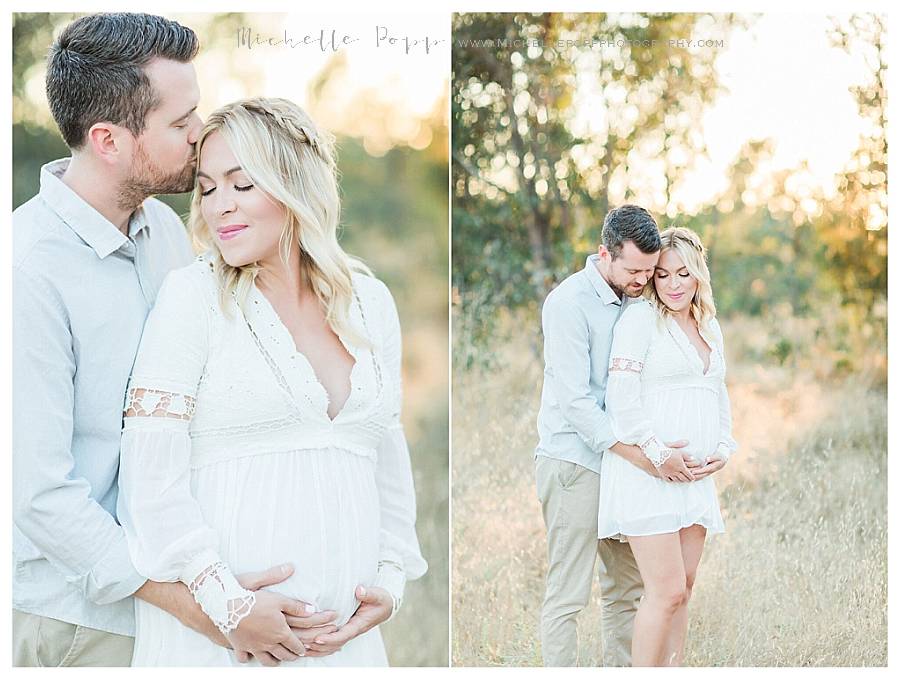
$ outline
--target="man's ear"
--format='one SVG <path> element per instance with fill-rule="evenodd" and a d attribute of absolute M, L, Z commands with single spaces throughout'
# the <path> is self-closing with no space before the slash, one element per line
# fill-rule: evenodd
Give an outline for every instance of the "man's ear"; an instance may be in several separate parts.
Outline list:
<path fill-rule="evenodd" d="M 114 164 L 121 159 L 123 151 L 122 146 L 122 135 L 123 129 L 119 126 L 106 122 L 98 122 L 91 126 L 87 134 L 87 145 L 94 156 L 104 163 Z"/>
<path fill-rule="evenodd" d="M 600 244 L 597 251 L 598 254 L 601 259 L 611 260 L 611 254 L 607 248 L 604 244 Z"/>

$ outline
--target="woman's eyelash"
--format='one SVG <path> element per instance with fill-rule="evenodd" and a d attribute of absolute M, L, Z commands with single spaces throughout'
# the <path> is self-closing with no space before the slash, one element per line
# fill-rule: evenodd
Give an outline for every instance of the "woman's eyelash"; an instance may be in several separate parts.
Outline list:
<path fill-rule="evenodd" d="M 253 188 L 255 186 L 251 183 L 250 185 L 242 186 L 235 185 L 235 190 L 240 191 L 247 191 Z M 215 190 L 215 186 L 205 191 L 201 191 L 201 196 L 207 196 Z"/>

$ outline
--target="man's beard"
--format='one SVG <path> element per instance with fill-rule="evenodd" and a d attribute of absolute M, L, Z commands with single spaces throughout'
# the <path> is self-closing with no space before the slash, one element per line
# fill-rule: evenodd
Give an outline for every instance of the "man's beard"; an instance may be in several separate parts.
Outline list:
<path fill-rule="evenodd" d="M 193 189 L 195 182 L 196 171 L 193 159 L 178 172 L 166 174 L 161 171 L 144 151 L 142 145 L 138 144 L 135 149 L 130 176 L 123 181 L 118 191 L 117 203 L 120 208 L 128 210 L 134 210 L 149 196 L 159 194 L 174 194 L 187 192 Z"/>
<path fill-rule="evenodd" d="M 646 286 L 636 289 L 630 287 L 630 285 L 626 285 L 624 288 L 614 281 L 611 281 L 607 283 L 616 295 L 621 298 L 625 297 L 636 298 L 641 296 Z"/>

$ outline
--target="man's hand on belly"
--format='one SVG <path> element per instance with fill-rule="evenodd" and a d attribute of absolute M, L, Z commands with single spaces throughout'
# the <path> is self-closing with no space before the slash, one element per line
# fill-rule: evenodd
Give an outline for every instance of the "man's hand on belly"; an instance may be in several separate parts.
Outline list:
<path fill-rule="evenodd" d="M 358 586 L 355 595 L 360 604 L 356 611 L 344 625 L 336 632 L 317 635 L 309 648 L 311 657 L 313 652 L 332 653 L 341 649 L 344 644 L 387 620 L 393 611 L 393 599 L 386 589 L 378 587 L 368 587 Z"/>

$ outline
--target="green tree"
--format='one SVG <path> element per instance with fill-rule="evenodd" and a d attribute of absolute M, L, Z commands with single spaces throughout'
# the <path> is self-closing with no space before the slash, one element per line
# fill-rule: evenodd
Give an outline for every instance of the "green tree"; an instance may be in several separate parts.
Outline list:
<path fill-rule="evenodd" d="M 838 282 L 846 302 L 860 304 L 867 308 L 887 293 L 887 194 L 888 188 L 887 165 L 887 103 L 886 80 L 887 62 L 886 25 L 884 15 L 854 15 L 844 22 L 835 20 L 831 37 L 834 43 L 852 54 L 860 52 L 868 71 L 866 81 L 852 88 L 861 117 L 867 124 L 859 145 L 839 178 L 834 200 L 830 201 L 822 218 L 816 222 L 816 230 L 826 247 L 827 266 Z"/>
<path fill-rule="evenodd" d="M 544 296 L 553 281 L 571 270 L 588 244 L 596 244 L 614 182 L 627 198 L 654 167 L 658 188 L 658 204 L 649 207 L 665 211 L 673 190 L 704 146 L 695 129 L 696 120 L 720 90 L 713 65 L 717 51 L 669 44 L 669 39 L 686 37 L 723 38 L 738 21 L 735 17 L 692 14 L 460 14 L 454 16 L 452 129 L 454 142 L 452 157 L 454 283 L 461 294 L 489 285 L 498 303 L 517 305 Z M 590 98 L 590 119 L 579 118 L 575 100 L 586 92 Z M 565 43 L 587 39 L 605 40 L 606 46 Z"/>

